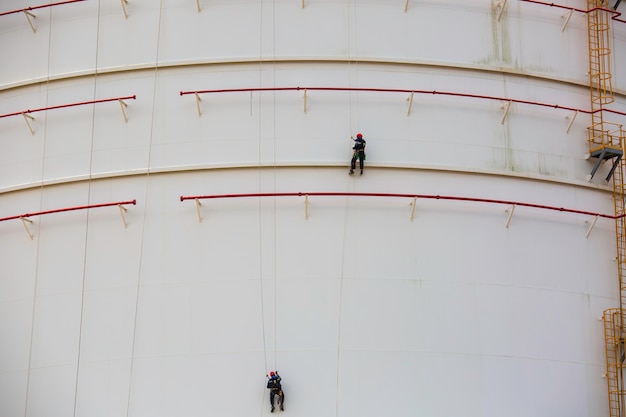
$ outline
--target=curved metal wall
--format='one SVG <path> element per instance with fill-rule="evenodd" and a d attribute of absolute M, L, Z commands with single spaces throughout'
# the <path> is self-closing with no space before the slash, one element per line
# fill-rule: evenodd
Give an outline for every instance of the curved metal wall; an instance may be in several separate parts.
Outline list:
<path fill-rule="evenodd" d="M 277 368 L 285 380 L 286 414 L 302 416 L 501 416 L 608 415 L 601 312 L 618 304 L 614 221 L 592 213 L 613 215 L 611 188 L 603 180 L 611 167 L 604 163 L 591 182 L 586 181 L 595 161 L 586 159 L 588 115 L 589 102 L 586 16 L 523 1 L 453 0 L 248 0 L 78 1 L 53 3 L 25 12 L 7 13 L 35 5 L 8 0 L 0 11 L 0 93 L 0 414 L 5 417 L 270 415 L 264 373 Z M 623 48 L 626 44 L 626 24 L 613 25 L 615 112 L 626 112 Z M 365 175 L 347 176 L 352 135 L 362 132 L 368 142 Z M 181 196 L 333 192 L 336 196 L 265 196 L 181 201 Z M 368 197 L 349 193 L 418 194 L 434 198 Z M 567 6 L 585 8 L 581 1 L 563 1 Z"/>

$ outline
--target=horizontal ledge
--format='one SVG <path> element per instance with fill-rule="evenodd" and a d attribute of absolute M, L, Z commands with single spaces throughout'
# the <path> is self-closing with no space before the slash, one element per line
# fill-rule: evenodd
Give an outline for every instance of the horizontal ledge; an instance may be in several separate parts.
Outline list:
<path fill-rule="evenodd" d="M 0 195 L 24 190 L 97 180 L 105 180 L 119 178 L 152 175 L 161 175 L 199 171 L 230 170 L 239 169 L 243 170 L 258 169 L 326 169 L 345 168 L 345 162 L 309 164 L 305 164 L 291 161 L 279 164 L 274 162 L 247 164 L 238 164 L 230 163 L 203 165 L 175 166 L 155 168 L 148 168 L 88 174 L 56 178 L 0 188 Z M 367 165 L 372 169 L 427 171 L 449 173 L 460 173 L 472 175 L 500 176 L 506 178 L 555 183 L 593 189 L 613 193 L 613 186 L 591 183 L 585 180 L 575 180 L 505 171 L 448 166 L 391 164 L 377 164 L 371 163 Z"/>

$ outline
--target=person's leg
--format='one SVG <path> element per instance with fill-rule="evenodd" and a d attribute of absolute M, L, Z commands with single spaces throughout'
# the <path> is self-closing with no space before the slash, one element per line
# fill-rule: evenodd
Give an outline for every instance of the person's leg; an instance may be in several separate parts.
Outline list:
<path fill-rule="evenodd" d="M 271 390 L 270 393 L 270 398 L 271 412 L 274 412 L 275 407 L 274 406 L 274 398 L 276 394 L 277 393 L 273 390 Z"/>
<path fill-rule="evenodd" d="M 356 168 L 357 153 L 355 152 L 351 160 L 351 167 L 350 171 L 351 175 L 353 173 L 355 168 Z"/>
<path fill-rule="evenodd" d="M 365 157 L 364 152 L 360 152 L 359 155 L 360 171 L 361 175 L 363 173 L 364 163 L 364 159 Z"/>
<path fill-rule="evenodd" d="M 281 389 L 279 396 L 280 400 L 280 410 L 283 411 L 284 411 L 284 393 Z"/>

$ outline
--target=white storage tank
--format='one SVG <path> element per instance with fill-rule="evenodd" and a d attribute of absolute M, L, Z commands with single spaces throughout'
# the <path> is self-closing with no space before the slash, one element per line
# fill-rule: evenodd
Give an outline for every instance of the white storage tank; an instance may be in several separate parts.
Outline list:
<path fill-rule="evenodd" d="M 0 9 L 0 175 L 0 417 L 182 417 L 271 415 L 265 374 L 277 369 L 283 380 L 285 417 L 463 416 L 472 417 L 609 416 L 602 314 L 620 305 L 611 163 L 587 157 L 590 116 L 588 25 L 584 0 L 562 0 L 564 8 L 526 1 L 464 0 L 139 0 L 46 1 L 4 0 Z M 626 110 L 626 23 L 611 21 L 611 68 L 614 99 L 608 119 L 622 124 Z M 367 142 L 363 174 L 348 175 L 356 133 Z"/>

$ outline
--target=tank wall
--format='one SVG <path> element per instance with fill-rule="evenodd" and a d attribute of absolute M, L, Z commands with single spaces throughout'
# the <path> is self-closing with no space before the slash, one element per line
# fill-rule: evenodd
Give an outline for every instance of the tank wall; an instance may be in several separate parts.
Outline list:
<path fill-rule="evenodd" d="M 22 116 L 0 118 L 0 217 L 109 202 L 137 200 L 135 204 L 71 211 L 0 222 L 0 416 L 227 416 L 270 415 L 264 374 L 277 368 L 283 377 L 287 414 L 302 416 L 463 415 L 474 417 L 567 415 L 577 417 L 608 415 L 602 312 L 618 304 L 614 220 L 514 205 L 451 200 L 345 196 L 258 197 L 181 201 L 181 196 L 244 193 L 326 192 L 396 193 L 493 199 L 611 214 L 614 210 L 606 163 L 589 183 L 586 179 L 596 161 L 586 159 L 588 115 L 558 108 L 513 102 L 507 112 L 507 98 L 585 109 L 589 104 L 586 16 L 573 14 L 565 30 L 562 10 L 510 1 L 500 17 L 497 1 L 309 0 L 301 1 L 129 1 L 126 19 L 120 1 L 100 0 L 37 9 L 34 34 L 23 14 L 0 16 L 0 54 L 16 58 L 0 68 L 0 114 L 128 95 L 123 113 L 117 101 L 31 113 L 32 134 Z M 200 102 L 180 91 L 297 86 L 408 90 L 404 92 L 306 91 L 282 91 L 203 93 Z M 615 110 L 626 110 L 621 66 L 626 26 L 613 25 Z M 362 131 L 368 143 L 364 176 L 347 176 L 353 135 Z M 28 6 L 13 0 L 3 2 L 1 12 Z"/>
<path fill-rule="evenodd" d="M 508 229 L 504 207 L 453 202 L 419 200 L 412 222 L 410 200 L 321 197 L 310 198 L 306 220 L 303 198 L 224 200 L 204 202 L 199 223 L 193 201 L 180 202 L 179 194 L 199 190 L 209 193 L 309 189 L 334 183 L 330 190 L 372 190 L 405 191 L 408 182 L 420 183 L 424 192 L 477 194 L 486 188 L 507 188 L 504 193 L 531 200 L 538 193 L 573 206 L 609 210 L 610 203 L 602 193 L 574 188 L 470 175 L 431 173 L 372 172 L 358 183 L 342 179 L 345 171 L 333 168 L 312 171 L 295 169 L 216 171 L 91 182 L 91 186 L 58 186 L 42 194 L 49 206 L 65 205 L 71 195 L 77 204 L 143 195 L 136 206 L 129 206 L 126 230 L 115 208 L 43 216 L 35 222 L 36 251 L 19 223 L 3 224 L 2 252 L 5 264 L 12 266 L 2 287 L 5 341 L 2 371 L 7 414 L 18 415 L 28 405 L 28 415 L 46 415 L 51 408 L 62 414 L 71 413 L 76 400 L 76 415 L 112 415 L 127 411 L 132 415 L 203 415 L 208 410 L 234 416 L 269 410 L 262 379 L 266 368 L 278 368 L 284 376 L 288 411 L 302 415 L 330 414 L 337 408 L 340 415 L 376 415 L 387 409 L 402 414 L 420 410 L 434 416 L 464 411 L 472 415 L 496 415 L 514 408 L 514 416 L 554 409 L 581 416 L 605 408 L 601 312 L 615 303 L 612 222 L 600 220 L 587 239 L 585 216 L 553 214 L 518 208 Z M 381 378 L 394 387 L 382 401 L 377 395 Z M 25 197 L 12 195 L 5 199 L 21 203 Z"/>

